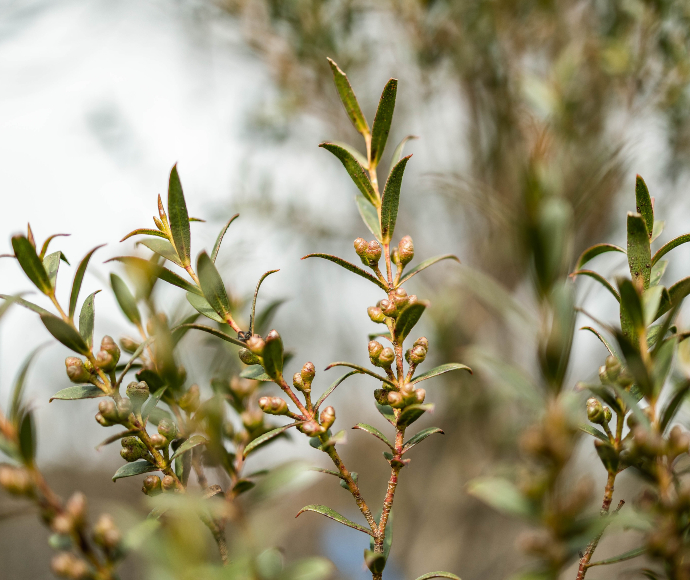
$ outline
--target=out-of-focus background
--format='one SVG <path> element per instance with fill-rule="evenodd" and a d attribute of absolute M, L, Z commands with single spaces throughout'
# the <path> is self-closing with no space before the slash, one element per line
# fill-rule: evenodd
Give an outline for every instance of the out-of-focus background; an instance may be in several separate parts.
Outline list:
<path fill-rule="evenodd" d="M 444 262 L 408 285 L 433 304 L 421 328 L 431 341 L 430 362 L 462 361 L 476 368 L 473 377 L 438 378 L 426 389 L 437 410 L 419 426 L 440 425 L 447 433 L 412 453 L 396 499 L 395 544 L 386 576 L 393 580 L 413 578 L 432 569 L 446 569 L 472 580 L 506 578 L 524 563 L 515 543 L 520 527 L 466 495 L 465 482 L 516 457 L 516 434 L 531 418 L 519 405 L 521 394 L 501 386 L 502 363 L 516 363 L 528 377 L 534 373 L 531 273 L 524 240 L 539 198 L 558 195 L 572 203 L 577 234 L 573 254 L 601 240 L 624 245 L 625 211 L 634 209 L 634 174 L 643 174 L 666 225 L 662 243 L 690 229 L 690 198 L 687 194 L 690 140 L 690 5 L 682 0 L 231 0 L 205 1 L 3 0 L 0 5 L 0 253 L 10 251 L 9 237 L 30 223 L 39 241 L 54 233 L 72 233 L 56 242 L 74 265 L 91 247 L 107 242 L 99 260 L 136 251 L 133 240 L 117 243 L 131 229 L 151 226 L 158 193 L 165 193 L 169 168 L 177 161 L 190 213 L 208 221 L 193 225 L 194 252 L 211 246 L 220 227 L 237 211 L 242 215 L 228 232 L 219 260 L 226 284 L 238 296 L 247 296 L 264 270 L 282 269 L 264 284 L 264 300 L 286 299 L 273 322 L 299 361 L 312 360 L 320 370 L 335 359 L 367 364 L 367 334 L 376 330 L 365 312 L 379 297 L 370 287 L 329 263 L 300 262 L 304 254 L 318 250 L 355 260 L 352 239 L 368 235 L 353 202 L 355 190 L 338 161 L 316 146 L 325 139 L 360 143 L 339 102 L 325 57 L 333 57 L 348 74 L 365 113 L 372 120 L 383 84 L 392 76 L 400 82 L 389 148 L 409 133 L 420 138 L 407 144 L 413 157 L 406 174 L 397 233 L 412 235 L 418 259 L 452 251 L 463 265 Z M 43 352 L 28 381 L 39 424 L 39 460 L 59 492 L 83 489 L 100 509 L 126 514 L 142 510 L 136 481 L 110 482 L 109 476 L 121 462 L 116 448 L 94 451 L 103 434 L 94 420 L 94 401 L 47 403 L 50 395 L 68 384 L 62 365 L 67 350 L 55 344 Z M 291 518 L 306 503 L 325 503 L 355 518 L 350 496 L 331 482 L 311 477 L 258 510 L 252 524 L 260 541 L 284 548 L 288 558 L 319 553 L 333 560 L 340 578 L 366 578 L 360 558 L 366 543 L 354 532 L 308 516 Z M 0 576 L 10 579 L 49 578 L 46 534 L 31 514 L 0 522 Z M 49 336 L 32 313 L 14 308 L 0 328 L 0 401 L 4 401 L 22 357 Z M 379 498 L 384 494 L 388 467 L 369 437 L 352 432 L 342 455 L 360 474 L 365 497 Z M 357 380 L 334 395 L 340 429 L 361 420 L 380 426 L 367 380 Z M 606 354 L 593 336 L 577 334 L 570 382 L 592 377 Z M 323 465 L 318 453 L 295 438 L 254 459 L 257 469 L 290 459 Z M 132 334 L 106 292 L 98 296 L 96 336 Z M 578 302 L 599 318 L 614 321 L 618 310 L 600 290 L 582 282 Z M 198 338 L 185 364 L 202 386 L 211 377 L 214 364 L 205 339 Z M 0 292 L 8 294 L 28 289 L 15 261 L 1 259 Z M 99 264 L 85 281 L 85 293 L 105 287 L 113 264 Z M 170 313 L 188 308 L 181 292 L 161 287 L 159 300 Z M 602 543 L 601 557 L 633 547 L 634 538 L 614 537 Z M 625 473 L 614 498 L 633 498 L 638 483 Z M 573 469 L 583 470 L 595 452 L 587 441 Z M 145 578 L 145 568 L 133 561 L 122 578 Z M 621 260 L 601 258 L 609 274 L 625 267 Z M 519 300 L 523 312 L 508 311 L 503 292 Z M 690 250 L 680 247 L 674 264 L 688 264 Z M 610 577 L 610 570 L 591 569 L 591 579 Z M 667 285 L 688 273 L 668 270 Z M 319 371 L 322 386 L 336 378 Z M 603 469 L 591 475 L 603 487 Z M 13 505 L 2 495 L 0 511 Z"/>

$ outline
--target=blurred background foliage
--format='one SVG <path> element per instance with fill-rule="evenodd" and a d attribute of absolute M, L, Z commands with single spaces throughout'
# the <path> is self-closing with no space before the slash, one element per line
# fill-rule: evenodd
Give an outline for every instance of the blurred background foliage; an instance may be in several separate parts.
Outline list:
<path fill-rule="evenodd" d="M 278 238 L 304 249 L 344 253 L 358 234 L 355 208 L 309 207 L 309 175 L 323 167 L 335 181 L 348 182 L 332 160 L 301 153 L 305 135 L 315 136 L 305 147 L 323 138 L 352 142 L 355 134 L 339 102 L 325 58 L 331 57 L 347 72 L 367 115 L 374 111 L 380 86 L 391 76 L 401 80 L 391 143 L 411 133 L 421 138 L 408 145 L 414 157 L 403 193 L 399 230 L 413 236 L 419 257 L 454 251 L 463 262 L 460 271 L 441 266 L 413 287 L 416 293 L 432 300 L 428 323 L 432 359 L 465 361 L 478 370 L 472 378 L 438 379 L 430 394 L 438 406 L 432 421 L 447 433 L 413 457 L 398 492 L 392 565 L 385 573 L 392 579 L 414 577 L 433 568 L 452 570 L 465 579 L 509 577 L 523 561 L 514 543 L 521 528 L 465 494 L 467 481 L 518 457 L 517 434 L 536 417 L 540 407 L 528 393 L 536 383 L 539 300 L 531 291 L 533 244 L 541 204 L 550 197 L 563 198 L 573 209 L 572 257 L 591 244 L 621 236 L 620 207 L 630 207 L 635 172 L 644 173 L 652 190 L 668 207 L 683 201 L 676 196 L 686 182 L 690 144 L 690 4 L 681 0 L 428 0 L 211 0 L 179 1 L 164 8 L 181 13 L 185 24 L 178 33 L 199 37 L 211 26 L 228 23 L 269 71 L 276 88 L 254 105 L 244 137 L 248 148 L 267 147 L 270 156 L 290 148 L 305 187 L 305 197 L 281 189 L 281 176 L 264 166 L 249 166 L 225 201 L 207 202 L 220 219 L 237 211 L 254 215 L 264 231 L 279 225 Z M 327 524 L 294 522 L 291 517 L 304 503 L 326 503 L 347 513 L 348 497 L 324 483 L 257 509 L 252 520 L 255 536 L 295 557 L 322 554 L 332 559 L 341 577 L 365 577 L 365 571 L 351 568 L 360 559 L 362 547 L 346 548 L 352 536 Z M 347 328 L 352 311 L 364 316 L 367 303 L 350 285 L 341 296 L 336 282 L 320 283 L 327 271 L 311 266 L 284 288 L 291 298 L 277 321 L 294 329 L 291 341 L 306 357 L 318 342 L 319 328 L 328 326 L 329 350 L 364 355 L 365 336 Z M 383 495 L 386 468 L 377 451 L 353 435 L 344 452 L 345 461 L 357 461 L 365 497 Z M 577 340 L 569 383 L 592 376 L 605 357 L 602 346 Z M 115 499 L 102 473 L 82 476 L 98 483 L 83 486 L 108 503 Z M 1 546 L 14 546 L 36 533 L 30 525 L 10 542 L 10 525 L 0 522 Z M 256 248 L 245 231 L 232 265 Z M 614 538 L 601 543 L 601 558 L 627 548 Z M 589 441 L 571 469 L 582 470 L 593 453 Z M 620 494 L 630 496 L 636 485 L 632 478 L 621 477 Z M 594 311 L 614 320 L 616 316 L 588 294 Z M 346 422 L 360 404 L 352 396 L 338 400 L 350 409 Z M 611 577 L 604 567 L 590 571 L 591 578 Z M 283 268 L 284 255 L 273 255 L 271 265 Z M 133 496 L 118 491 L 120 502 L 131 502 Z M 325 290 L 331 299 L 313 300 Z M 625 577 L 625 563 L 614 570 Z M 596 472 L 597 489 L 605 474 Z M 213 359 L 206 353 L 196 365 Z"/>

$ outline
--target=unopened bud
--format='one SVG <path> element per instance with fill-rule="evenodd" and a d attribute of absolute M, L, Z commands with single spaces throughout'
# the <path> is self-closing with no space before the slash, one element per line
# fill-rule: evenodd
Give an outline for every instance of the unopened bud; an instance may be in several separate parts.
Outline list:
<path fill-rule="evenodd" d="M 75 580 L 79 580 L 87 577 L 89 573 L 87 564 L 70 552 L 61 552 L 53 557 L 51 564 L 51 569 L 56 576 L 68 578 Z"/>
<path fill-rule="evenodd" d="M 400 255 L 399 251 L 397 247 L 393 247 L 391 251 L 390 255 L 392 263 L 396 265 L 396 266 L 400 266 L 401 264 L 400 259 Z"/>
<path fill-rule="evenodd" d="M 629 387 L 633 382 L 633 378 L 631 373 L 627 368 L 623 368 L 620 372 L 617 379 L 618 384 L 625 388 Z"/>
<path fill-rule="evenodd" d="M 389 405 L 394 408 L 401 408 L 405 405 L 404 401 L 403 396 L 400 392 L 394 391 L 390 391 L 387 396 L 388 404 Z"/>
<path fill-rule="evenodd" d="M 426 350 L 428 351 L 429 345 L 428 339 L 425 337 L 419 337 L 413 344 L 413 346 L 421 346 Z"/>
<path fill-rule="evenodd" d="M 33 486 L 31 477 L 28 471 L 23 468 L 17 468 L 7 465 L 0 465 L 0 487 L 4 488 L 9 493 L 15 495 L 30 495 L 33 490 Z"/>
<path fill-rule="evenodd" d="M 293 375 L 293 385 L 296 389 L 300 391 L 304 391 L 304 384 L 301 373 L 298 372 Z"/>
<path fill-rule="evenodd" d="M 413 365 L 418 365 L 424 362 L 425 358 L 426 358 L 427 350 L 420 345 L 417 345 L 407 351 L 405 356 L 408 364 Z"/>
<path fill-rule="evenodd" d="M 395 317 L 397 313 L 397 306 L 395 302 L 388 299 L 384 299 L 379 302 L 379 306 L 386 317 Z"/>
<path fill-rule="evenodd" d="M 139 410 L 143 404 L 148 398 L 150 393 L 148 385 L 145 381 L 138 382 L 134 381 L 129 383 L 126 389 L 126 394 L 132 402 L 134 409 Z"/>
<path fill-rule="evenodd" d="M 121 535 L 112 518 L 109 514 L 103 514 L 98 519 L 94 527 L 94 540 L 96 544 L 104 548 L 113 549 L 118 546 L 121 540 Z M 148 476 L 151 477 L 158 477 L 156 476 Z"/>
<path fill-rule="evenodd" d="M 372 306 L 367 308 L 367 312 L 371 320 L 376 323 L 381 323 L 385 322 L 385 315 L 380 307 Z"/>
<path fill-rule="evenodd" d="M 77 357 L 68 357 L 65 359 L 66 371 L 71 382 L 80 383 L 86 382 L 90 379 L 90 374 L 84 365 L 83 361 Z"/>
<path fill-rule="evenodd" d="M 311 362 L 306 362 L 302 369 L 301 374 L 302 380 L 304 384 L 304 388 L 306 389 L 310 388 L 316 372 L 314 364 Z"/>
<path fill-rule="evenodd" d="M 161 480 L 159 476 L 155 475 L 148 475 L 143 481 L 142 492 L 150 496 L 154 496 L 162 492 L 161 485 Z"/>
<path fill-rule="evenodd" d="M 247 340 L 246 344 L 248 349 L 254 354 L 258 356 L 262 356 L 265 346 L 265 341 L 261 336 L 257 335 L 253 335 Z"/>
<path fill-rule="evenodd" d="M 612 418 L 612 413 L 611 409 L 607 406 L 604 406 L 604 419 L 607 425 L 611 420 Z"/>
<path fill-rule="evenodd" d="M 377 341 L 373 340 L 368 343 L 368 352 L 371 363 L 378 367 L 378 363 L 380 355 L 384 349 L 383 345 Z"/>
<path fill-rule="evenodd" d="M 116 365 L 116 362 L 111 354 L 101 349 L 96 355 L 95 359 L 96 361 L 96 366 L 106 372 L 109 372 L 115 369 Z"/>
<path fill-rule="evenodd" d="M 155 433 L 150 436 L 150 440 L 154 448 L 158 449 L 162 449 L 167 447 L 169 443 L 168 439 L 159 433 Z"/>
<path fill-rule="evenodd" d="M 364 239 L 360 237 L 354 241 L 354 249 L 358 256 L 364 260 L 366 252 L 368 248 L 368 243 Z"/>
<path fill-rule="evenodd" d="M 400 263 L 404 266 L 410 262 L 414 257 L 414 247 L 412 239 L 410 236 L 405 236 L 399 241 L 398 248 Z"/>
<path fill-rule="evenodd" d="M 258 404 L 261 410 L 268 414 L 277 415 L 285 415 L 288 411 L 288 406 L 285 400 L 284 400 L 279 397 L 261 397 L 258 402 Z"/>
<path fill-rule="evenodd" d="M 120 454 L 123 459 L 128 462 L 132 462 L 136 461 L 145 457 L 146 453 L 137 447 L 126 447 L 120 450 Z"/>
<path fill-rule="evenodd" d="M 591 423 L 600 424 L 605 421 L 605 413 L 603 407 L 597 398 L 592 397 L 587 400 L 586 406 L 588 419 Z"/>
<path fill-rule="evenodd" d="M 369 243 L 365 254 L 368 264 L 373 267 L 377 265 L 381 257 L 382 249 L 378 241 L 374 240 Z"/>
<path fill-rule="evenodd" d="M 332 406 L 328 406 L 321 412 L 320 416 L 320 420 L 323 427 L 327 430 L 332 426 L 336 418 L 335 410 Z"/>
<path fill-rule="evenodd" d="M 622 370 L 622 366 L 619 360 L 615 356 L 611 355 L 607 357 L 605 365 L 608 378 L 612 381 L 616 381 Z"/>
<path fill-rule="evenodd" d="M 413 295 L 409 295 L 407 299 L 407 304 L 408 306 L 414 304 L 418 302 L 418 298 L 417 295 L 411 294 Z"/>
<path fill-rule="evenodd" d="M 194 412 L 199 408 L 200 404 L 200 390 L 199 385 L 193 383 L 184 395 L 180 398 L 179 405 L 182 409 L 190 413 Z"/>
<path fill-rule="evenodd" d="M 176 489 L 176 485 L 175 481 L 173 477 L 169 475 L 166 475 L 162 480 L 161 484 L 163 491 L 170 491 Z"/>
<path fill-rule="evenodd" d="M 133 411 L 134 407 L 131 400 L 127 398 L 121 398 L 117 403 L 117 411 L 120 421 L 127 421 L 130 415 Z"/>
<path fill-rule="evenodd" d="M 85 495 L 80 492 L 76 492 L 70 497 L 65 506 L 66 511 L 77 526 L 79 526 L 83 524 L 85 520 L 87 505 L 87 500 Z"/>
<path fill-rule="evenodd" d="M 415 403 L 417 404 L 421 404 L 424 402 L 426 393 L 425 389 L 421 388 L 414 390 L 415 399 Z"/>
<path fill-rule="evenodd" d="M 315 421 L 309 421 L 297 427 L 299 430 L 308 436 L 313 437 L 323 433 L 327 430 Z"/>
<path fill-rule="evenodd" d="M 120 340 L 120 344 L 123 350 L 131 354 L 135 352 L 139 347 L 140 343 L 128 337 L 122 337 Z"/>
<path fill-rule="evenodd" d="M 249 380 L 236 377 L 232 377 L 229 385 L 230 389 L 234 396 L 240 399 L 246 398 L 248 396 L 254 391 L 256 387 L 256 383 Z"/>
<path fill-rule="evenodd" d="M 95 416 L 96 421 L 101 425 L 105 427 L 112 426 L 114 423 L 103 416 L 102 413 L 98 412 Z"/>
<path fill-rule="evenodd" d="M 261 410 L 249 411 L 249 410 L 241 413 L 240 417 L 242 422 L 244 426 L 248 431 L 252 431 L 260 427 L 263 423 L 263 413 Z"/>
<path fill-rule="evenodd" d="M 378 365 L 384 368 L 389 367 L 395 360 L 395 355 L 393 349 L 389 347 L 385 347 L 381 352 L 378 358 Z"/>
<path fill-rule="evenodd" d="M 159 422 L 158 429 L 158 433 L 164 437 L 168 440 L 172 440 L 176 437 L 178 432 L 176 424 L 170 419 L 164 418 Z"/>
<path fill-rule="evenodd" d="M 114 422 L 118 420 L 118 414 L 116 402 L 111 399 L 104 399 L 99 402 L 98 407 L 99 411 L 103 418 L 110 422 Z"/>
<path fill-rule="evenodd" d="M 106 352 L 110 354 L 114 361 L 116 365 L 119 361 L 121 353 L 120 349 L 111 336 L 105 335 L 101 342 L 101 350 Z"/>
<path fill-rule="evenodd" d="M 249 365 L 255 365 L 261 363 L 261 358 L 248 349 L 246 348 L 241 348 L 238 353 L 239 358 L 244 364 Z"/>
<path fill-rule="evenodd" d="M 66 514 L 59 514 L 54 517 L 51 523 L 51 528 L 55 533 L 66 536 L 71 534 L 74 528 L 73 522 L 71 518 Z"/>

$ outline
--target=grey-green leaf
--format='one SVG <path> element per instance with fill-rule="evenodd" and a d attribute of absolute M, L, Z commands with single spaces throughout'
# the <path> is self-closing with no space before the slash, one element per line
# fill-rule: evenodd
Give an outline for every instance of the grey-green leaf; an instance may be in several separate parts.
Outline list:
<path fill-rule="evenodd" d="M 160 401 L 164 394 L 167 389 L 167 386 L 165 386 L 156 391 L 154 394 L 152 394 L 142 407 L 141 414 L 144 423 L 151 415 Z"/>
<path fill-rule="evenodd" d="M 331 58 L 327 58 L 333 73 L 335 85 L 345 109 L 350 119 L 358 132 L 364 135 L 369 133 L 369 128 L 366 120 L 362 112 L 354 92 L 346 75 Z"/>
<path fill-rule="evenodd" d="M 257 364 L 248 367 L 241 372 L 239 376 L 242 378 L 259 381 L 267 382 L 271 382 L 273 380 L 265 372 L 262 366 Z"/>
<path fill-rule="evenodd" d="M 265 272 L 261 277 L 257 284 L 253 297 L 251 313 L 250 320 L 250 333 L 253 335 L 255 326 L 256 306 L 259 291 L 262 284 L 265 279 L 270 275 L 279 271 L 278 269 Z"/>
<path fill-rule="evenodd" d="M 52 396 L 49 401 L 50 403 L 54 400 L 68 400 L 91 399 L 106 396 L 106 393 L 101 389 L 93 385 L 77 385 L 68 387 L 59 391 Z"/>
<path fill-rule="evenodd" d="M 352 368 L 362 373 L 373 377 L 380 381 L 388 384 L 392 386 L 395 386 L 393 382 L 386 378 L 373 372 L 366 368 L 359 365 L 353 363 L 343 362 L 333 362 L 324 370 L 328 370 L 334 367 L 341 366 Z"/>
<path fill-rule="evenodd" d="M 454 370 L 465 370 L 472 374 L 471 368 L 463 364 L 457 363 L 447 363 L 436 367 L 422 374 L 412 378 L 411 384 L 414 384 Z"/>
<path fill-rule="evenodd" d="M 604 433 L 598 429 L 590 425 L 586 424 L 579 425 L 579 427 L 582 431 L 604 442 L 609 443 L 610 441 L 608 437 Z"/>
<path fill-rule="evenodd" d="M 230 313 L 231 308 L 230 301 L 225 286 L 215 265 L 207 253 L 204 251 L 199 254 L 197 261 L 197 273 L 204 296 L 213 309 L 226 321 Z"/>
<path fill-rule="evenodd" d="M 587 276 L 595 280 L 604 286 L 614 297 L 620 303 L 620 295 L 606 278 L 594 271 L 585 269 L 573 272 L 570 276 L 574 277 L 582 275 Z"/>
<path fill-rule="evenodd" d="M 660 248 L 654 255 L 652 259 L 652 265 L 656 264 L 659 260 L 662 257 L 673 249 L 685 243 L 690 242 L 690 233 L 680 236 L 670 241 Z"/>
<path fill-rule="evenodd" d="M 187 292 L 186 297 L 191 306 L 198 312 L 204 316 L 219 323 L 224 323 L 225 321 L 211 306 L 207 300 L 202 296 L 200 296 L 191 292 Z"/>
<path fill-rule="evenodd" d="M 603 560 L 593 562 L 588 565 L 588 567 L 612 564 L 632 559 L 642 555 L 647 551 L 647 547 L 640 547 L 625 552 L 616 556 Z"/>
<path fill-rule="evenodd" d="M 37 444 L 34 421 L 32 412 L 28 410 L 22 419 L 19 428 L 19 451 L 25 462 L 30 464 L 33 463 L 36 453 L 36 444 Z"/>
<path fill-rule="evenodd" d="M 167 236 L 162 231 L 146 228 L 139 228 L 129 233 L 120 240 L 120 243 L 136 235 L 150 235 L 161 238 L 167 239 Z"/>
<path fill-rule="evenodd" d="M 155 253 L 181 267 L 183 267 L 183 263 L 179 258 L 175 249 L 169 241 L 165 239 L 146 239 L 137 242 L 137 245 L 143 245 Z"/>
<path fill-rule="evenodd" d="M 397 286 L 400 286 L 406 282 L 414 276 L 422 271 L 427 268 L 443 260 L 451 259 L 460 264 L 460 260 L 454 255 L 450 254 L 446 254 L 428 259 L 424 261 L 408 272 L 401 278 Z"/>
<path fill-rule="evenodd" d="M 45 314 L 41 316 L 42 322 L 51 335 L 64 345 L 76 352 L 85 356 L 90 354 L 90 349 L 78 331 L 61 319 L 51 314 Z"/>
<path fill-rule="evenodd" d="M 378 241 L 381 241 L 381 235 L 379 217 L 376 208 L 363 196 L 358 194 L 354 197 L 360 214 L 365 224 Z"/>
<path fill-rule="evenodd" d="M 312 254 L 309 254 L 303 257 L 303 260 L 308 258 L 315 257 L 323 258 L 337 264 L 346 269 L 364 278 L 373 283 L 382 289 L 388 291 L 387 286 L 377 278 L 360 268 L 340 258 L 327 254 L 316 253 Z"/>
<path fill-rule="evenodd" d="M 429 301 L 418 301 L 405 307 L 400 313 L 395 322 L 395 338 L 398 343 L 402 343 L 420 319 L 425 310 L 429 305 Z"/>
<path fill-rule="evenodd" d="M 534 508 L 527 498 L 524 497 L 513 483 L 503 478 L 492 477 L 474 479 L 468 486 L 468 492 L 489 505 L 498 511 L 509 515 L 522 517 L 531 519 L 534 515 Z"/>
<path fill-rule="evenodd" d="M 172 169 L 170 174 L 168 196 L 168 213 L 174 245 L 180 260 L 184 266 L 190 265 L 191 261 L 190 238 L 191 240 L 189 218 L 187 208 L 176 165 Z"/>
<path fill-rule="evenodd" d="M 272 430 L 264 434 L 250 442 L 245 448 L 243 454 L 245 458 L 253 451 L 258 447 L 263 444 L 272 439 L 280 435 L 288 429 L 297 425 L 301 422 L 293 422 L 295 423 L 288 424 Z"/>
<path fill-rule="evenodd" d="M 275 330 L 271 330 L 268 334 L 265 340 L 265 344 L 262 357 L 263 359 L 263 365 L 267 375 L 273 380 L 278 382 L 282 379 L 283 365 L 283 344 L 280 336 Z"/>
<path fill-rule="evenodd" d="M 135 461 L 137 462 L 128 463 L 120 467 L 115 473 L 112 478 L 113 482 L 122 478 L 134 476 L 159 470 L 158 467 L 146 461 Z"/>
<path fill-rule="evenodd" d="M 634 282 L 639 284 L 644 291 L 649 287 L 652 264 L 650 242 L 648 233 L 644 218 L 639 214 L 634 214 L 629 212 L 627 218 L 627 251 L 630 273 Z"/>
<path fill-rule="evenodd" d="M 399 416 L 396 423 L 398 428 L 406 427 L 416 421 L 426 412 L 432 412 L 434 408 L 434 404 L 416 404 L 405 407 Z"/>
<path fill-rule="evenodd" d="M 94 303 L 95 295 L 101 291 L 99 289 L 88 296 L 81 308 L 79 319 L 79 332 L 89 348 L 90 350 L 93 346 L 93 337 L 95 318 L 95 305 Z"/>
<path fill-rule="evenodd" d="M 217 238 L 212 251 L 211 256 L 212 261 L 215 263 L 222 241 L 227 230 L 231 224 L 235 219 L 239 217 L 239 212 L 238 214 L 233 215 L 226 224 L 221 230 Z"/>
<path fill-rule="evenodd" d="M 73 320 L 76 309 L 79 294 L 85 273 L 87 269 L 90 260 L 94 252 L 105 245 L 99 245 L 89 251 L 81 261 L 75 273 L 70 296 L 69 309 L 69 318 Z"/>
<path fill-rule="evenodd" d="M 173 272 L 163 267 L 159 266 L 153 270 L 158 278 L 168 283 L 198 295 L 202 295 L 202 290 Z M 147 260 L 136 257 L 125 256 L 123 257 L 116 257 L 106 261 L 118 261 L 126 265 L 136 267 L 147 272 L 151 270 L 151 263 Z"/>
<path fill-rule="evenodd" d="M 351 154 L 363 168 L 368 169 L 368 162 L 366 156 L 359 151 L 354 147 L 346 143 L 337 141 L 332 141 L 333 144 L 343 148 Z"/>
<path fill-rule="evenodd" d="M 378 164 L 384 151 L 389 133 L 394 111 L 397 91 L 398 79 L 390 79 L 383 90 L 372 127 L 371 144 L 371 167 L 376 167 Z"/>
<path fill-rule="evenodd" d="M 444 434 L 443 430 L 437 427 L 430 427 L 423 430 L 411 437 L 408 441 L 404 443 L 403 450 L 402 452 L 404 453 L 431 435 L 436 433 L 440 434 Z"/>
<path fill-rule="evenodd" d="M 198 446 L 207 444 L 208 440 L 204 437 L 200 435 L 194 435 L 181 444 L 169 460 L 171 461 L 193 448 Z"/>
<path fill-rule="evenodd" d="M 618 252 L 626 255 L 626 250 L 614 244 L 600 243 L 602 244 L 597 244 L 589 248 L 582 253 L 578 259 L 574 270 L 580 270 L 588 262 L 594 258 L 602 254 L 612 252 Z"/>
<path fill-rule="evenodd" d="M 4 299 L 10 303 L 15 303 L 41 315 L 45 314 L 50 315 L 51 313 L 47 310 L 39 306 L 25 300 L 17 296 L 6 295 L 4 294 L 0 294 L 0 298 Z"/>
<path fill-rule="evenodd" d="M 138 326 L 141 325 L 141 317 L 135 298 L 125 283 L 120 277 L 113 273 L 110 274 L 111 285 L 117 301 L 121 309 L 127 318 L 134 324 Z"/>
<path fill-rule="evenodd" d="M 651 238 L 653 232 L 654 222 L 654 217 L 652 201 L 646 184 L 641 176 L 637 174 L 636 179 L 635 193 L 636 195 L 636 207 L 637 213 L 641 215 L 644 221 L 648 235 Z"/>
<path fill-rule="evenodd" d="M 52 292 L 52 286 L 48 275 L 43 264 L 38 256 L 34 247 L 24 235 L 18 235 L 12 237 L 11 243 L 16 257 L 21 267 L 27 276 L 36 287 L 42 292 L 47 295 Z"/>
<path fill-rule="evenodd" d="M 381 205 L 381 233 L 383 243 L 389 243 L 394 232 L 398 211 L 400 194 L 403 176 L 407 163 L 412 155 L 409 155 L 400 160 L 392 170 L 387 179 L 384 189 Z"/>
<path fill-rule="evenodd" d="M 296 517 L 305 512 L 309 511 L 321 514 L 342 524 L 370 535 L 372 535 L 371 530 L 353 522 L 327 506 L 313 504 L 306 506 L 299 511 Z"/>
<path fill-rule="evenodd" d="M 376 206 L 380 205 L 380 202 L 369 177 L 365 169 L 349 151 L 338 145 L 328 142 L 323 142 L 319 146 L 329 151 L 339 159 L 355 184 L 366 199 Z"/>
<path fill-rule="evenodd" d="M 43 264 L 46 271 L 48 275 L 52 288 L 55 289 L 58 272 L 61 259 L 63 255 L 61 251 L 57 251 L 46 256 L 43 260 Z"/>
<path fill-rule="evenodd" d="M 217 329 L 210 327 L 198 324 L 182 324 L 172 329 L 172 333 L 178 331 L 185 329 L 193 329 L 200 330 L 222 339 L 238 346 L 245 347 L 246 345 L 241 341 L 228 335 Z"/>
<path fill-rule="evenodd" d="M 389 173 L 401 159 L 404 148 L 408 140 L 418 139 L 418 137 L 414 135 L 409 135 L 404 137 L 396 147 L 393 154 L 389 170 Z"/>
<path fill-rule="evenodd" d="M 359 423 L 352 428 L 361 430 L 369 433 L 383 442 L 392 450 L 395 449 L 393 445 L 383 433 L 374 427 L 370 425 L 363 423 Z"/>

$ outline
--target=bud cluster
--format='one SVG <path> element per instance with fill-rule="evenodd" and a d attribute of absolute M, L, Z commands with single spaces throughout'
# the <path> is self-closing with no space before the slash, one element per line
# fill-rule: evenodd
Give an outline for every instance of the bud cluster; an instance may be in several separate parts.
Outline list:
<path fill-rule="evenodd" d="M 387 319 L 395 319 L 405 307 L 419 301 L 416 295 L 408 295 L 406 291 L 401 287 L 389 293 L 387 298 L 381 300 L 374 306 L 368 307 L 367 312 L 372 321 L 378 323 L 387 323 Z"/>
<path fill-rule="evenodd" d="M 112 337 L 105 335 L 101 343 L 101 348 L 96 355 L 96 365 L 104 371 L 109 373 L 115 369 L 121 354 L 120 349 L 112 338 Z"/>
<path fill-rule="evenodd" d="M 599 368 L 599 376 L 602 383 L 606 385 L 617 384 L 626 389 L 627 389 L 633 384 L 633 378 L 629 371 L 623 367 L 616 357 L 611 355 L 607 357 L 605 364 Z"/>
<path fill-rule="evenodd" d="M 60 552 L 54 556 L 51 562 L 51 570 L 56 576 L 76 580 L 87 578 L 91 575 L 87 563 L 70 552 Z"/>
<path fill-rule="evenodd" d="M 103 426 L 111 426 L 118 423 L 123 424 L 129 422 L 130 416 L 134 410 L 134 403 L 128 398 L 123 398 L 116 402 L 111 399 L 105 399 L 100 401 L 98 407 L 99 411 L 95 417 L 96 421 Z"/>
<path fill-rule="evenodd" d="M 391 261 L 397 266 L 400 271 L 414 258 L 414 246 L 412 238 L 408 235 L 402 238 L 399 243 L 397 248 L 393 248 L 391 252 Z"/>
<path fill-rule="evenodd" d="M 293 376 L 293 385 L 296 389 L 305 393 L 310 393 L 313 380 L 315 376 L 315 366 L 310 362 L 306 362 L 300 373 L 295 373 Z"/>
<path fill-rule="evenodd" d="M 428 340 L 424 337 L 419 337 L 414 343 L 412 348 L 407 350 L 405 354 L 405 360 L 412 368 L 424 362 L 428 352 Z"/>
<path fill-rule="evenodd" d="M 363 264 L 372 268 L 378 267 L 378 263 L 380 260 L 382 253 L 382 248 L 378 241 L 374 240 L 367 242 L 362 238 L 357 238 L 354 242 L 354 247 L 357 254 L 360 258 Z"/>
<path fill-rule="evenodd" d="M 121 443 L 122 449 L 120 453 L 121 457 L 128 462 L 133 462 L 148 457 L 149 453 L 147 447 L 136 437 L 130 436 L 121 439 Z"/>

